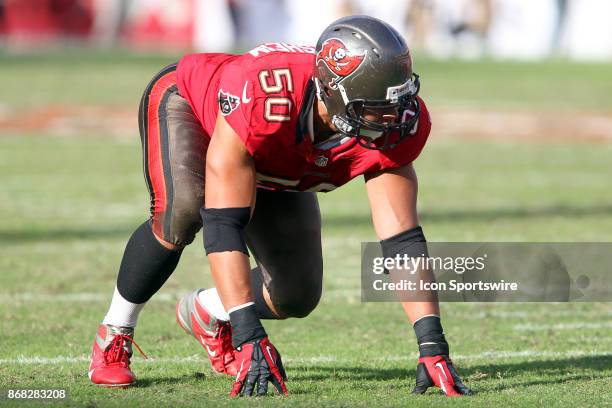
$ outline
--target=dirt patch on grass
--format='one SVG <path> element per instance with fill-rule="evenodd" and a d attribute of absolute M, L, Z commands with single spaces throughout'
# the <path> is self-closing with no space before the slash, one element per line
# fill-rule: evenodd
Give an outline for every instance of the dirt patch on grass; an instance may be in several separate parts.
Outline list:
<path fill-rule="evenodd" d="M 0 133 L 23 133 L 34 136 L 39 135 L 94 136 L 107 135 L 115 137 L 132 136 L 138 133 L 137 107 L 125 107 L 121 108 L 113 107 L 87 106 L 49 106 L 26 111 L 11 111 L 5 108 L 0 111 Z"/>
<path fill-rule="evenodd" d="M 612 141 L 612 113 L 567 112 L 487 109 L 435 107 L 431 109 L 434 137 L 455 138 L 515 139 L 540 141 L 545 140 L 605 141 Z M 105 135 L 116 137 L 132 137 L 138 133 L 137 112 L 136 107 L 62 106 L 49 106 L 28 111 L 12 111 L 6 108 L 0 110 L 0 133 L 22 133 L 32 135 L 100 136 Z"/>
<path fill-rule="evenodd" d="M 540 141 L 545 140 L 612 141 L 612 113 L 597 113 L 558 111 L 529 111 L 455 108 L 439 108 L 432 113 L 433 128 L 438 136 L 459 138 L 496 138 L 529 140 Z"/>

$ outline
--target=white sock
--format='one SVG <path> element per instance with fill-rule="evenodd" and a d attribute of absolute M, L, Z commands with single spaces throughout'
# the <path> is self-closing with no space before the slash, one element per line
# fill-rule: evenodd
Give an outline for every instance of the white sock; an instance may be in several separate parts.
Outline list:
<path fill-rule="evenodd" d="M 201 291 L 198 295 L 200 303 L 205 307 L 207 311 L 213 315 L 216 319 L 224 321 L 229 321 L 230 319 L 229 314 L 226 312 L 217 292 L 216 288 L 212 288 Z"/>
<path fill-rule="evenodd" d="M 116 287 L 115 288 L 113 297 L 108 311 L 103 321 L 103 324 L 126 327 L 134 327 L 136 326 L 139 314 L 145 305 L 147 303 L 136 304 L 128 301 L 120 295 Z"/>

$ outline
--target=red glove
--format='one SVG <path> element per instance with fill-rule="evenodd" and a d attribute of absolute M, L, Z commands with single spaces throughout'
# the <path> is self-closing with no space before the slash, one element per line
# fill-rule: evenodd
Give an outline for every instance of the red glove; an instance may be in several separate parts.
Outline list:
<path fill-rule="evenodd" d="M 286 375 L 282 363 L 280 355 L 274 346 L 269 341 L 268 336 L 264 338 L 248 342 L 243 344 L 235 350 L 234 355 L 235 359 L 234 364 L 238 369 L 238 373 L 230 395 L 233 397 L 242 395 L 251 397 L 257 384 L 257 396 L 266 395 L 269 381 L 273 384 L 279 394 L 288 395 L 287 389 L 285 385 Z"/>
<path fill-rule="evenodd" d="M 412 393 L 415 394 L 423 394 L 430 387 L 434 386 L 440 388 L 446 396 L 452 396 L 471 395 L 472 391 L 463 384 L 449 357 L 444 355 L 419 357 L 416 374 L 416 385 Z"/>

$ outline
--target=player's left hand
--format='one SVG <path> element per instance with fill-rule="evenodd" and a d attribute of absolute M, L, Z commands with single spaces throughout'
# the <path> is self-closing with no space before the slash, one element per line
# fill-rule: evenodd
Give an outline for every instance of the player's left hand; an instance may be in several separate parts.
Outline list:
<path fill-rule="evenodd" d="M 284 395 L 288 394 L 284 381 L 286 381 L 286 376 L 280 355 L 276 349 L 268 339 L 268 336 L 264 338 L 249 342 L 244 344 L 234 351 L 235 363 L 239 370 L 234 385 L 230 394 L 233 397 L 242 395 L 245 396 L 253 396 L 254 389 L 257 387 L 256 395 L 261 396 L 267 394 L 268 384 L 271 381 L 278 393 Z"/>
<path fill-rule="evenodd" d="M 419 358 L 416 373 L 416 385 L 412 392 L 414 394 L 423 394 L 430 387 L 434 386 L 440 388 L 446 396 L 454 396 L 471 395 L 472 391 L 463 384 L 449 357 L 440 355 L 438 356 L 429 356 Z"/>

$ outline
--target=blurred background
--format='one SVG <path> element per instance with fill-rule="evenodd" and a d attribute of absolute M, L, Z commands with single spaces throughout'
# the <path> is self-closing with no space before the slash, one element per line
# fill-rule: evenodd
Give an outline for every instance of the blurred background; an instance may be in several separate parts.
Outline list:
<path fill-rule="evenodd" d="M 150 365 L 137 358 L 136 369 L 144 385 L 117 397 L 88 385 L 86 373 L 92 336 L 109 303 L 122 254 L 130 233 L 148 217 L 149 197 L 143 178 L 137 111 L 143 89 L 157 71 L 189 52 L 212 51 L 242 52 L 266 40 L 313 44 L 324 26 L 341 15 L 364 12 L 382 18 L 404 33 L 414 51 L 415 71 L 421 75 L 421 93 L 432 115 L 432 134 L 415 166 L 419 175 L 419 217 L 429 241 L 612 242 L 612 0 L 0 0 L 0 345 L 0 389 L 10 386 L 49 388 L 69 387 L 71 398 L 78 406 L 128 405 L 175 406 L 178 399 L 196 406 L 226 393 L 226 380 L 209 375 L 202 349 L 174 324 L 174 303 L 184 292 L 212 284 L 200 237 L 186 249 L 176 272 L 146 308 L 139 322 L 137 341 L 152 358 Z M 376 240 L 361 177 L 332 193 L 319 195 L 323 218 L 324 288 L 320 306 L 306 319 L 265 324 L 283 354 L 292 380 L 293 400 L 311 407 L 336 400 L 342 406 L 415 405 L 404 390 L 416 356 L 416 345 L 401 309 L 392 303 L 362 303 L 360 295 L 360 242 Z M 612 373 L 612 303 L 516 304 L 442 304 L 446 333 L 453 346 L 453 359 L 480 396 L 471 405 L 608 406 Z M 390 357 L 380 352 L 381 332 Z M 336 379 L 350 379 L 354 385 L 346 387 Z M 195 365 L 207 375 L 194 378 Z"/>
<path fill-rule="evenodd" d="M 0 0 L 0 43 L 8 49 L 18 50 L 81 45 L 97 47 L 126 47 L 132 49 L 164 50 L 231 51 L 249 48 L 259 43 L 270 41 L 312 44 L 327 23 L 345 14 L 369 14 L 389 22 L 408 39 L 413 49 L 425 52 L 437 58 L 476 58 L 487 56 L 495 58 L 536 59 L 559 55 L 581 60 L 609 60 L 612 56 L 612 25 L 608 24 L 612 11 L 612 3 L 605 0 L 389 0 L 382 1 L 364 0 L 47 0 Z"/>

